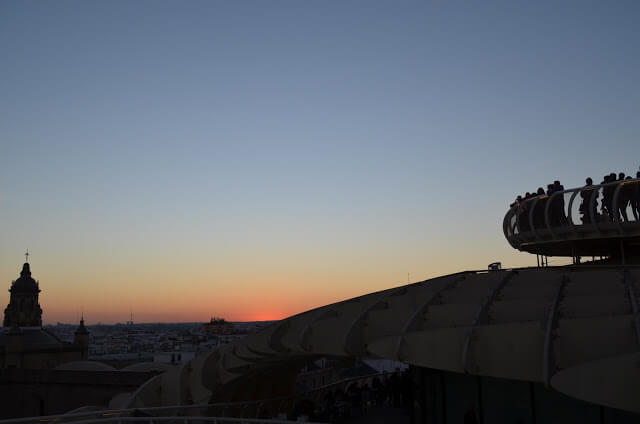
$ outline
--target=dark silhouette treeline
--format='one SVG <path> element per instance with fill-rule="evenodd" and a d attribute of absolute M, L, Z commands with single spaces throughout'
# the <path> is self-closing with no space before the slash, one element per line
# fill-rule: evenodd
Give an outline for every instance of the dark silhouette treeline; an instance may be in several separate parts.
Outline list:
<path fill-rule="evenodd" d="M 627 210 L 629 205 L 636 220 L 640 219 L 640 171 L 637 171 L 635 180 L 632 176 L 626 176 L 624 172 L 606 174 L 599 185 L 606 185 L 602 187 L 594 187 L 592 178 L 587 178 L 584 186 L 579 192 L 580 200 L 579 211 L 583 224 L 612 221 L 616 213 L 624 223 L 629 221 Z M 532 231 L 531 224 L 532 222 L 534 229 L 546 229 L 545 212 L 549 205 L 549 225 L 554 226 L 561 226 L 569 223 L 565 210 L 565 198 L 563 194 L 552 197 L 554 193 L 565 191 L 564 186 L 557 180 L 552 184 L 548 184 L 546 192 L 541 186 L 533 192 L 527 192 L 523 195 L 519 195 L 509 207 L 518 207 L 518 220 L 520 232 Z M 622 184 L 617 199 L 614 199 L 616 190 Z M 533 203 L 529 199 L 538 199 L 532 212 Z M 601 188 L 602 196 L 598 203 Z"/>

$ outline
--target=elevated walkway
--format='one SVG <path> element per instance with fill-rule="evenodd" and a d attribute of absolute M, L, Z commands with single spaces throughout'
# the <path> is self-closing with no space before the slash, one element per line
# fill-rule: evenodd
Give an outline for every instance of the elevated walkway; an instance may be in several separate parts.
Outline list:
<path fill-rule="evenodd" d="M 550 196 L 544 195 L 533 197 L 512 205 L 503 220 L 503 232 L 511 246 L 519 250 L 546 256 L 559 256 L 576 257 L 580 256 L 613 257 L 636 260 L 640 258 L 640 218 L 638 209 L 640 205 L 640 178 L 599 185 L 592 185 L 556 192 Z"/>

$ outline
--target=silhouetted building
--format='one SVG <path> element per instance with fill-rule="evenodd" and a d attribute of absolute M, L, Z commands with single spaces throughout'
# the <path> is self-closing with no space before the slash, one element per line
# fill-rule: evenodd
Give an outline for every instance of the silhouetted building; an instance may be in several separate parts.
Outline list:
<path fill-rule="evenodd" d="M 52 369 L 62 363 L 87 359 L 89 335 L 82 319 L 73 344 L 61 340 L 54 334 L 42 328 L 42 310 L 39 304 L 40 283 L 32 277 L 29 263 L 24 263 L 19 279 L 12 282 L 10 290 L 10 302 L 6 308 L 3 322 L 4 326 L 0 334 L 0 368 L 45 369 Z"/>
<path fill-rule="evenodd" d="M 82 355 L 82 359 L 87 359 L 88 357 L 89 333 L 85 326 L 83 317 L 81 317 L 80 324 L 78 328 L 74 333 L 74 344 L 83 348 Z"/>
<path fill-rule="evenodd" d="M 42 310 L 39 304 L 38 299 L 40 291 L 38 282 L 32 278 L 29 263 L 25 263 L 18 279 L 12 282 L 11 288 L 9 289 L 10 295 L 10 302 L 5 310 L 3 327 L 10 327 L 15 326 L 22 327 L 40 327 L 42 324 Z"/>
<path fill-rule="evenodd" d="M 86 405 L 98 405 L 104 407 L 119 393 L 134 391 L 142 383 L 163 370 L 166 366 L 155 364 L 139 364 L 120 370 L 98 362 L 87 361 L 89 340 L 89 333 L 82 318 L 74 334 L 74 343 L 63 342 L 54 334 L 42 328 L 42 310 L 38 301 L 40 290 L 38 282 L 32 278 L 29 263 L 25 263 L 18 279 L 11 283 L 9 305 L 5 308 L 4 325 L 0 332 L 0 397 L 3 401 L 0 411 L 0 418 L 6 418 L 61 413 Z"/>
<path fill-rule="evenodd" d="M 223 318 L 218 318 L 212 317 L 209 323 L 203 323 L 203 329 L 206 335 L 230 335 L 235 333 L 235 327 L 233 323 L 227 321 Z"/>

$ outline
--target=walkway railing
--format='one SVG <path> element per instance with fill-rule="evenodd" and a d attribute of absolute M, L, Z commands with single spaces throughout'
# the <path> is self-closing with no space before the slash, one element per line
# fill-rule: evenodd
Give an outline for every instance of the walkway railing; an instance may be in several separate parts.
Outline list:
<path fill-rule="evenodd" d="M 243 411 L 249 407 L 259 404 L 264 401 L 254 401 L 250 402 L 242 402 L 169 406 L 161 407 L 135 408 L 111 410 L 103 410 L 20 418 L 0 420 L 0 424 L 29 424 L 62 423 L 86 424 L 93 423 L 120 423 L 138 421 L 143 421 L 152 424 L 156 421 L 174 421 L 181 424 L 188 424 L 196 421 L 226 423 L 248 423 L 252 422 L 289 423 L 294 421 L 271 419 L 246 418 L 241 413 L 234 416 L 209 416 L 208 412 Z"/>
<path fill-rule="evenodd" d="M 329 391 L 337 389 L 345 390 L 350 384 L 363 381 L 370 383 L 373 378 L 390 376 L 390 372 L 349 378 L 345 379 L 301 393 L 288 396 L 252 401 L 226 402 L 207 404 L 183 405 L 156 407 L 118 409 L 78 412 L 72 413 L 0 420 L 0 424 L 37 424 L 56 423 L 91 424 L 106 423 L 145 422 L 150 424 L 161 421 L 172 421 L 178 424 L 216 423 L 290 423 L 297 422 L 271 418 L 247 418 L 257 416 L 268 411 L 275 415 L 291 410 L 299 399 L 309 399 L 317 402 Z M 145 416 L 136 416 L 138 413 Z"/>
<path fill-rule="evenodd" d="M 525 200 L 512 206 L 505 216 L 503 222 L 503 232 L 511 246 L 521 250 L 524 246 L 538 243 L 605 238 L 635 237 L 640 235 L 640 178 L 603 184 L 580 187 L 557 192 L 550 195 L 540 195 Z"/>
<path fill-rule="evenodd" d="M 77 424 L 101 424 L 112 423 L 119 424 L 140 422 L 150 424 L 155 424 L 161 422 L 170 422 L 176 424 L 200 424 L 204 423 L 223 424 L 267 423 L 272 424 L 290 424 L 298 421 L 278 419 L 265 419 L 234 417 L 189 416 L 170 415 L 166 416 L 121 416 L 117 414 L 108 415 L 104 410 L 104 415 L 99 417 L 97 413 L 92 417 L 82 413 L 74 417 L 75 414 L 41 417 L 34 417 L 26 419 L 17 419 L 1 420 L 0 422 L 4 424 L 27 423 L 47 423 L 70 422 Z M 181 407 L 169 407 L 175 410 Z"/>
<path fill-rule="evenodd" d="M 233 424 L 258 423 L 281 424 L 288 424 L 295 423 L 295 421 L 272 419 L 257 419 L 243 418 L 221 417 L 178 417 L 174 416 L 162 417 L 157 417 L 116 417 L 75 421 L 74 424 L 96 424 L 113 423 L 120 424 L 132 422 L 137 423 L 141 422 L 143 423 L 154 424 L 160 422 L 170 422 L 176 424 L 196 424 L 203 423 L 224 424 L 228 423 Z"/>

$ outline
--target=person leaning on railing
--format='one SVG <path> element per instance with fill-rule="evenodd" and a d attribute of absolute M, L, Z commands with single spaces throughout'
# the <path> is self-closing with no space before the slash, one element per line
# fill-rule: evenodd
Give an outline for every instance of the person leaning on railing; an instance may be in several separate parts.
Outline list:
<path fill-rule="evenodd" d="M 518 211 L 519 215 L 518 219 L 519 225 L 519 230 L 522 232 L 526 232 L 531 230 L 529 220 L 529 202 L 525 201 L 533 197 L 531 193 L 527 192 L 524 197 L 523 201 L 520 204 Z"/>
<path fill-rule="evenodd" d="M 510 207 L 511 208 L 515 206 L 519 206 L 521 203 L 523 199 L 521 195 L 518 195 L 516 199 L 513 203 L 509 205 Z"/>
<path fill-rule="evenodd" d="M 626 208 L 630 206 L 633 215 L 636 221 L 640 220 L 640 171 L 637 171 L 635 180 L 631 175 L 626 177 L 619 195 L 621 198 L 619 201 L 619 209 L 625 221 L 628 221 Z"/>
<path fill-rule="evenodd" d="M 618 197 L 618 203 L 617 205 L 618 211 L 624 222 L 628 222 L 627 208 L 631 204 L 633 196 L 634 186 L 629 180 L 633 180 L 631 176 L 625 177 L 624 173 L 620 173 L 619 180 L 622 186 L 619 192 Z"/>
<path fill-rule="evenodd" d="M 621 172 L 617 176 L 614 172 L 606 175 L 600 185 L 607 185 L 602 187 L 601 214 L 598 214 L 598 200 L 600 187 L 593 186 L 593 181 L 590 177 L 585 180 L 586 184 L 580 191 L 581 202 L 579 207 L 582 223 L 587 224 L 604 220 L 607 216 L 610 220 L 614 220 L 614 213 L 619 213 L 622 221 L 629 221 L 626 209 L 630 206 L 636 221 L 640 221 L 640 171 L 637 171 L 635 180 Z M 518 221 L 518 227 L 521 232 L 531 231 L 529 218 L 531 203 L 529 199 L 539 197 L 532 219 L 534 227 L 538 229 L 546 228 L 545 213 L 546 203 L 554 193 L 564 191 L 564 186 L 557 180 L 547 186 L 546 194 L 542 186 L 532 193 L 528 192 L 523 196 L 519 195 L 509 207 L 517 207 Z M 564 195 L 557 195 L 550 206 L 549 220 L 552 226 L 566 225 L 568 221 L 565 211 Z M 610 184 L 616 182 L 623 185 L 618 195 L 617 204 L 613 206 L 613 200 L 618 184 Z M 591 205 L 591 195 L 596 197 Z"/>
<path fill-rule="evenodd" d="M 613 213 L 612 202 L 613 192 L 615 189 L 615 187 L 606 185 L 608 186 L 603 187 L 602 190 L 603 195 L 601 205 L 601 212 L 603 216 L 608 216 L 613 221 Z M 612 173 L 604 176 L 602 181 L 601 181 L 600 185 L 607 184 L 616 181 L 616 173 Z"/>
<path fill-rule="evenodd" d="M 565 204 L 563 195 L 557 195 L 553 200 L 551 206 L 551 214 L 550 218 L 552 225 L 558 226 L 566 224 L 567 220 L 564 211 Z M 549 189 L 547 194 L 550 196 L 555 193 L 564 191 L 564 186 L 557 179 L 553 184 L 548 186 Z"/>
<path fill-rule="evenodd" d="M 590 177 L 585 180 L 586 184 L 580 193 L 580 197 L 583 199 L 579 207 L 579 211 L 582 215 L 581 219 L 583 224 L 588 224 L 592 222 L 596 219 L 597 211 L 597 199 L 599 194 L 597 190 L 596 190 L 594 195 L 593 182 Z M 595 196 L 596 200 L 594 200 L 593 204 L 590 208 L 592 194 Z"/>
<path fill-rule="evenodd" d="M 545 214 L 544 214 L 546 206 L 546 202 L 548 201 L 548 197 L 542 187 L 539 187 L 537 191 L 538 201 L 533 212 L 534 228 L 538 229 L 542 229 L 546 227 L 545 220 Z"/>

